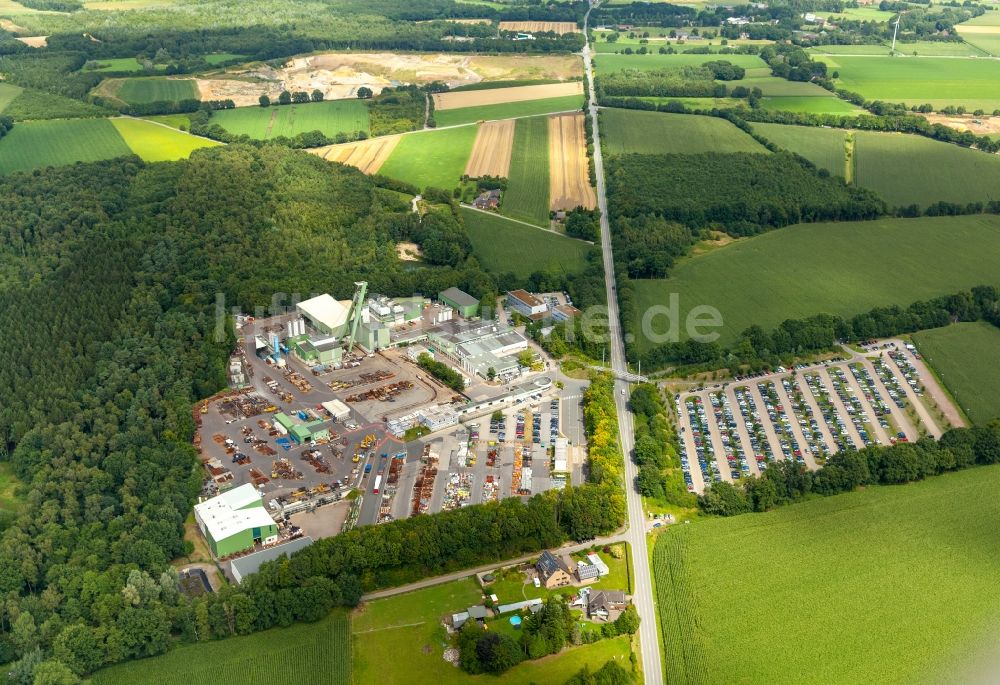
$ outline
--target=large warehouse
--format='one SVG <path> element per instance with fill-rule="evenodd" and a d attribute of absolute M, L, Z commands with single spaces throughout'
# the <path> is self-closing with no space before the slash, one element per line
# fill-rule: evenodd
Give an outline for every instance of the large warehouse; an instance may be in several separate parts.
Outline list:
<path fill-rule="evenodd" d="M 194 508 L 195 517 L 199 527 L 215 556 L 220 559 L 254 547 L 256 543 L 267 544 L 277 541 L 277 526 L 264 507 L 261 496 L 252 484 L 246 484 L 198 504 Z"/>
<path fill-rule="evenodd" d="M 299 314 L 308 320 L 312 327 L 323 334 L 333 337 L 341 337 L 347 333 L 351 302 L 349 301 L 340 302 L 327 293 L 296 304 L 296 308 Z"/>

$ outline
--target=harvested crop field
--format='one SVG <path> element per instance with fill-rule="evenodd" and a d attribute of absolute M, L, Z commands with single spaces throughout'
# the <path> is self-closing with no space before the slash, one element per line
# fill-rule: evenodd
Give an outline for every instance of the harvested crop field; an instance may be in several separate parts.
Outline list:
<path fill-rule="evenodd" d="M 479 178 L 484 176 L 507 177 L 509 172 L 513 139 L 515 127 L 515 119 L 488 122 L 480 126 L 472 152 L 464 173 L 471 178 Z"/>
<path fill-rule="evenodd" d="M 549 118 L 550 199 L 550 209 L 555 210 L 563 209 L 568 210 L 580 206 L 589 209 L 596 207 L 596 196 L 589 180 L 589 168 L 585 142 L 584 117 L 582 113 L 555 115 Z"/>
<path fill-rule="evenodd" d="M 399 141 L 399 136 L 388 136 L 357 142 L 327 146 L 310 151 L 328 161 L 336 162 L 355 167 L 367 174 L 373 174 L 377 173 L 396 147 Z"/>
<path fill-rule="evenodd" d="M 499 26 L 500 30 L 507 31 L 530 32 L 553 32 L 561 35 L 568 33 L 581 32 L 576 23 L 572 22 L 527 21 L 500 21 Z"/>
<path fill-rule="evenodd" d="M 444 110 L 491 105 L 577 95 L 583 95 L 583 82 L 574 81 L 565 83 L 466 91 L 439 93 L 433 95 L 436 110 Z"/>

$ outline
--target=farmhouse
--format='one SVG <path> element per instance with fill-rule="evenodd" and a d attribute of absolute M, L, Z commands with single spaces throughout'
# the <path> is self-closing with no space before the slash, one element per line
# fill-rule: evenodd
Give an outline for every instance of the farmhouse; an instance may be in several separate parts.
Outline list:
<path fill-rule="evenodd" d="M 284 555 L 290 556 L 296 552 L 312 544 L 313 540 L 309 537 L 302 537 L 283 544 L 274 546 L 236 559 L 231 563 L 231 569 L 233 576 L 237 583 L 242 583 L 244 578 L 251 574 L 256 573 L 264 563 L 275 560 Z"/>
<path fill-rule="evenodd" d="M 590 595 L 587 607 L 588 615 L 593 619 L 601 619 L 609 621 L 615 620 L 622 611 L 626 608 L 628 601 L 625 592 L 618 590 L 603 590 L 594 592 Z"/>
<path fill-rule="evenodd" d="M 536 568 L 539 574 L 540 581 L 546 589 L 550 589 L 567 586 L 572 583 L 572 577 L 565 563 L 547 550 L 544 551 L 536 564 Z"/>
<path fill-rule="evenodd" d="M 474 201 L 474 206 L 479 209 L 486 210 L 496 210 L 499 205 L 501 194 L 501 192 L 498 188 L 481 193 Z"/>
<path fill-rule="evenodd" d="M 277 526 L 265 509 L 261 496 L 252 484 L 246 484 L 198 504 L 194 508 L 195 519 L 213 554 L 218 558 L 223 558 L 242 551 L 253 548 L 256 544 L 270 544 L 277 541 Z"/>

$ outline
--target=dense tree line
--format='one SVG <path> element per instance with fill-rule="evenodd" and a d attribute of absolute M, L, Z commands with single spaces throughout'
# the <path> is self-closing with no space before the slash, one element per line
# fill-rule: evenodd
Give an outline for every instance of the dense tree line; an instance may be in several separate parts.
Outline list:
<path fill-rule="evenodd" d="M 683 507 L 692 507 L 695 502 L 694 496 L 687 490 L 680 467 L 676 432 L 670 428 L 668 413 L 659 389 L 655 384 L 646 383 L 635 386 L 630 396 L 630 406 L 635 417 L 634 428 L 635 446 L 632 459 L 639 467 L 635 486 L 643 496 Z"/>
<path fill-rule="evenodd" d="M 24 6 L 39 11 L 49 11 L 70 13 L 82 10 L 84 7 L 82 3 L 75 0 L 27 0 L 18 3 Z"/>
<path fill-rule="evenodd" d="M 742 480 L 739 485 L 723 482 L 714 483 L 698 499 L 698 505 L 705 513 L 726 516 L 765 511 L 815 495 L 825 496 L 848 492 L 865 486 L 903 484 L 974 466 L 1000 463 L 1000 421 L 994 421 L 987 426 L 949 430 L 937 441 L 927 437 L 915 443 L 899 443 L 889 446 L 873 445 L 860 450 L 845 450 L 831 456 L 821 468 L 813 472 L 791 460 L 778 461 L 772 464 L 758 476 Z"/>
<path fill-rule="evenodd" d="M 719 153 L 647 155 L 628 154 L 608 158 L 608 184 L 611 217 L 615 222 L 621 217 L 655 216 L 697 228 L 714 225 L 733 235 L 752 235 L 768 229 L 803 222 L 870 219 L 886 213 L 885 203 L 872 192 L 846 186 L 841 179 L 820 176 L 799 158 L 782 151 L 771 155 L 750 153 Z"/>
<path fill-rule="evenodd" d="M 2 138 L 13 128 L 14 124 L 14 119 L 10 116 L 4 115 L 0 115 L 0 138 Z"/>
<path fill-rule="evenodd" d="M 604 74 L 597 78 L 596 91 L 601 101 L 606 97 L 726 97 L 729 91 L 724 84 L 715 82 L 715 71 L 704 65 L 654 70 L 625 69 Z"/>
<path fill-rule="evenodd" d="M 615 661 L 609 661 L 599 669 L 591 673 L 586 666 L 563 685 L 631 685 L 634 681 L 629 673 Z"/>
<path fill-rule="evenodd" d="M 462 374 L 443 362 L 437 361 L 427 353 L 422 353 L 418 359 L 418 365 L 434 377 L 441 381 L 448 387 L 457 392 L 464 392 L 465 384 Z"/>
<path fill-rule="evenodd" d="M 818 314 L 807 318 L 786 320 L 770 333 L 755 325 L 744 331 L 735 345 L 727 350 L 715 344 L 699 344 L 692 341 L 659 345 L 646 352 L 641 360 L 652 369 L 670 365 L 740 365 L 755 371 L 790 362 L 794 357 L 832 348 L 840 341 L 855 341 L 894 336 L 948 325 L 953 322 L 984 320 L 1000 327 L 1000 288 L 993 286 L 979 286 L 970 290 L 914 303 L 906 307 L 893 306 L 876 308 L 850 318 L 826 314 Z"/>

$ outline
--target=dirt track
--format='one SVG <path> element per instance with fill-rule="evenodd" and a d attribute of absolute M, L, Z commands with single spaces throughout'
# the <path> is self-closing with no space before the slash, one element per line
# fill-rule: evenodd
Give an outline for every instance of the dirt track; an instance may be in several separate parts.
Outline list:
<path fill-rule="evenodd" d="M 584 128 L 584 115 L 580 113 L 554 115 L 549 118 L 550 199 L 550 210 L 568 210 L 580 206 L 590 209 L 596 208 L 596 196 L 589 180 L 589 171 Z"/>
<path fill-rule="evenodd" d="M 341 163 L 355 167 L 367 174 L 376 174 L 389 157 L 399 141 L 399 136 L 386 136 L 357 142 L 328 146 L 314 149 L 309 151 L 328 161 Z"/>
<path fill-rule="evenodd" d="M 478 131 L 474 146 L 465 170 L 465 174 L 472 178 L 478 178 L 483 176 L 508 177 L 515 126 L 515 119 L 504 120 L 487 122 L 481 125 Z"/>
<path fill-rule="evenodd" d="M 504 31 L 533 32 L 553 32 L 559 34 L 581 32 L 576 23 L 572 22 L 521 21 L 500 21 L 499 28 Z"/>
<path fill-rule="evenodd" d="M 500 104 L 511 102 L 518 102 L 583 94 L 583 87 L 582 82 L 568 82 L 559 84 L 549 84 L 480 90 L 450 92 L 433 94 L 435 109 L 440 110 L 447 110 L 467 107 Z"/>

